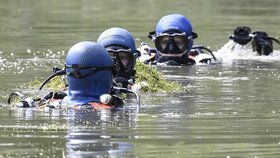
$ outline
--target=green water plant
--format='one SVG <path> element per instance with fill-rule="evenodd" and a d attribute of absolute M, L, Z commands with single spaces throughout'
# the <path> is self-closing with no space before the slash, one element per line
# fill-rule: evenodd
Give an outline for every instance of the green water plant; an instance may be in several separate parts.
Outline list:
<path fill-rule="evenodd" d="M 147 65 L 141 62 L 136 61 L 136 67 L 135 65 L 136 71 L 136 85 L 141 86 L 140 91 L 145 92 L 160 92 L 158 91 L 165 92 L 180 92 L 184 91 L 184 89 L 178 82 L 172 81 L 167 81 L 162 74 L 158 71 L 157 71 L 156 67 L 150 66 L 152 65 Z M 65 88 L 65 84 L 62 79 L 61 76 L 56 76 L 43 88 L 55 91 L 58 90 Z M 32 89 L 36 89 L 40 86 L 43 81 L 40 81 L 40 80 L 36 78 L 25 84 L 24 87 Z"/>
<path fill-rule="evenodd" d="M 136 84 L 140 84 L 141 86 L 141 91 L 148 92 L 159 92 L 157 91 L 166 92 L 180 92 L 184 91 L 184 89 L 178 82 L 172 81 L 168 81 L 164 78 L 163 74 L 158 71 L 157 71 L 156 67 L 150 66 L 152 65 L 147 65 L 141 62 L 136 62 Z"/>
<path fill-rule="evenodd" d="M 60 90 L 65 88 L 65 82 L 64 84 L 62 76 L 57 76 L 55 77 L 49 82 L 45 85 L 44 89 L 52 90 L 55 91 Z M 43 81 L 37 78 L 34 79 L 27 83 L 22 85 L 22 86 L 20 87 L 25 88 L 36 90 L 39 88 Z"/>

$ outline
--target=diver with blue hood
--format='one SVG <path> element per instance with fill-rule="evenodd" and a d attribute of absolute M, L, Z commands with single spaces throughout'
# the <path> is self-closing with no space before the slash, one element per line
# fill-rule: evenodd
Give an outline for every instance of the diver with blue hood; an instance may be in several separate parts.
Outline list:
<path fill-rule="evenodd" d="M 135 76 L 136 72 L 134 68 L 136 61 L 137 56 L 138 57 L 139 53 L 136 49 L 135 42 L 133 37 L 130 32 L 122 28 L 117 27 L 113 27 L 106 30 L 100 35 L 97 41 L 98 44 L 102 45 L 106 48 L 116 65 L 117 65 L 116 70 L 114 73 L 114 83 L 116 83 L 118 87 L 122 87 L 127 88 L 131 87 L 135 82 Z"/>
<path fill-rule="evenodd" d="M 158 22 L 156 26 L 155 31 L 149 33 L 148 37 L 153 40 L 156 48 L 155 58 L 154 63 L 164 63 L 168 65 L 192 65 L 197 63 L 195 62 L 208 62 L 212 59 L 216 60 L 211 50 L 203 46 L 193 46 L 193 39 L 197 38 L 197 34 L 192 31 L 192 26 L 189 20 L 184 16 L 180 14 L 170 14 L 162 17 Z M 205 52 L 209 54 L 206 58 L 200 60 L 196 60 L 195 57 L 200 54 Z"/>
<path fill-rule="evenodd" d="M 62 99 L 62 104 L 73 105 L 85 105 L 99 102 L 108 104 L 113 105 L 122 105 L 123 101 L 119 98 L 109 94 L 111 94 L 113 86 L 113 76 L 112 72 L 114 71 L 116 67 L 111 59 L 109 54 L 106 49 L 102 46 L 94 42 L 85 41 L 76 44 L 69 49 L 66 59 L 65 69 L 68 85 L 68 95 Z M 110 103 L 108 102 L 110 99 Z"/>
<path fill-rule="evenodd" d="M 131 91 L 125 89 L 117 88 L 113 87 L 113 72 L 116 68 L 108 52 L 103 46 L 98 44 L 94 42 L 87 41 L 83 41 L 76 44 L 70 48 L 67 54 L 65 66 L 65 69 L 58 69 L 53 72 L 41 85 L 38 90 L 38 93 L 43 87 L 43 86 L 56 76 L 66 75 L 67 85 L 66 90 L 60 91 L 50 92 L 46 95 L 41 98 L 37 98 L 25 97 L 22 93 L 18 92 L 14 92 L 10 95 L 8 99 L 8 103 L 10 104 L 14 101 L 18 101 L 15 97 L 20 97 L 19 102 L 16 105 L 19 107 L 39 107 L 42 105 L 46 105 L 53 108 L 60 107 L 75 107 L 97 108 L 102 106 L 102 108 L 121 107 L 123 106 L 124 102 L 121 98 L 115 95 L 115 91 L 120 91 L 126 93 L 134 93 L 137 97 L 137 94 Z"/>

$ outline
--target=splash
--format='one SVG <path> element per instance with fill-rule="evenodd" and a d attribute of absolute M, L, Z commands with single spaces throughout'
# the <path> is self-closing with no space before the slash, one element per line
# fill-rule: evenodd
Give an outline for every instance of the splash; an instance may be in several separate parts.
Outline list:
<path fill-rule="evenodd" d="M 230 63 L 234 61 L 235 60 L 254 60 L 267 62 L 271 62 L 280 61 L 280 50 L 274 50 L 271 54 L 267 56 L 263 55 L 261 56 L 256 53 L 258 52 L 253 52 L 252 48 L 253 47 L 249 44 L 243 46 L 238 44 L 232 40 L 230 40 L 223 46 L 219 49 L 217 51 L 213 52 L 217 59 L 223 63 Z"/>

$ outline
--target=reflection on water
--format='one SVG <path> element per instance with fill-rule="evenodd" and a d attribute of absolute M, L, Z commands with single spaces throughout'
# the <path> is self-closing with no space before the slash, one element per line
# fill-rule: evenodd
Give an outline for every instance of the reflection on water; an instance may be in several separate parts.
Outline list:
<path fill-rule="evenodd" d="M 114 111 L 102 110 L 100 111 L 73 111 L 73 115 L 68 120 L 68 126 L 73 127 L 68 131 L 66 136 L 67 140 L 66 147 L 67 153 L 67 157 L 77 157 L 75 156 L 89 157 L 101 155 L 108 156 L 127 155 L 131 155 L 133 152 L 133 144 L 131 144 L 126 141 L 122 141 L 122 139 L 134 139 L 134 129 L 136 125 L 137 120 L 134 115 L 129 114 L 125 114 L 121 111 Z"/>
<path fill-rule="evenodd" d="M 136 113 L 129 111 L 116 111 L 100 110 L 102 111 L 91 110 L 87 111 L 83 110 L 79 111 L 69 110 L 65 111 L 57 110 L 37 110 L 28 108 L 26 109 L 18 109 L 6 110 L 7 114 L 1 117 L 2 123 L 0 127 L 1 133 L 1 138 L 0 147 L 1 145 L 0 155 L 6 157 L 38 157 L 42 156 L 51 157 L 61 157 L 65 156 L 70 157 L 89 157 L 101 155 L 106 156 L 129 155 L 133 155 L 133 146 L 134 145 L 122 140 L 133 139 L 135 138 L 134 131 L 137 121 L 137 117 Z M 10 120 L 9 118 L 13 118 L 15 120 Z"/>
<path fill-rule="evenodd" d="M 255 56 L 250 49 L 238 49 L 234 52 L 222 49 L 233 29 L 237 26 L 246 25 L 255 30 L 264 30 L 274 37 L 279 36 L 280 1 L 276 0 L 262 1 L 256 0 L 236 1 L 214 0 L 209 1 L 201 0 L 171 1 L 163 0 L 159 2 L 151 0 L 137 1 L 120 0 L 118 3 L 110 1 L 71 1 L 59 0 L 41 1 L 31 0 L 27 3 L 19 0 L 1 2 L 0 9 L 0 77 L 1 84 L 0 91 L 0 151 L 0 157 L 200 157 L 274 157 L 280 156 L 280 129 L 279 125 L 280 117 L 279 98 L 280 80 L 280 60 L 279 45 L 274 45 L 276 49 L 272 55 L 265 57 Z M 75 111 L 20 109 L 7 108 L 5 96 L 12 91 L 21 90 L 19 84 L 25 83 L 36 77 L 41 80 L 51 73 L 54 66 L 63 67 L 67 50 L 74 44 L 82 40 L 96 40 L 100 33 L 110 27 L 117 26 L 127 28 L 135 37 L 138 46 L 142 42 L 147 42 L 152 45 L 152 41 L 147 38 L 147 32 L 153 31 L 156 22 L 161 16 L 172 12 L 178 12 L 187 16 L 192 22 L 195 31 L 199 36 L 195 43 L 210 46 L 216 55 L 222 59 L 222 63 L 211 65 L 202 65 L 170 67 L 158 67 L 168 80 L 174 80 L 180 82 L 187 90 L 183 93 L 169 93 L 141 94 L 141 107 L 140 112 L 134 112 L 130 110 L 120 111 Z"/>
<path fill-rule="evenodd" d="M 64 136 L 65 134 L 65 121 L 63 120 L 61 115 L 51 115 L 56 112 L 42 112 L 30 109 L 1 109 L 1 122 L 0 129 L 1 133 L 0 150 L 0 155 L 4 157 L 48 157 L 46 156 L 52 157 L 56 156 L 61 157 L 65 150 L 64 144 L 65 144 Z"/>

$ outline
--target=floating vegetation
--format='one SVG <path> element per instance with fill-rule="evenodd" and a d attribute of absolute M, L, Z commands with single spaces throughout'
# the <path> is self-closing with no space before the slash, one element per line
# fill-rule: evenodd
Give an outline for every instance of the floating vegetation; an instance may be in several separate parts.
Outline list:
<path fill-rule="evenodd" d="M 171 81 L 167 81 L 161 73 L 156 70 L 156 68 L 151 66 L 152 65 L 147 65 L 141 62 L 136 62 L 136 83 L 141 85 L 141 91 L 148 92 L 159 92 L 157 91 L 166 92 L 180 92 L 184 91 L 184 88 L 177 82 Z"/>
<path fill-rule="evenodd" d="M 156 70 L 156 68 L 151 66 L 152 65 L 147 65 L 143 63 L 137 61 L 136 66 L 136 85 L 141 87 L 139 91 L 146 92 L 160 92 L 158 91 L 165 92 L 180 92 L 184 91 L 184 88 L 177 82 L 171 81 L 167 81 L 161 73 Z M 65 82 L 63 82 L 64 79 L 60 76 L 55 76 L 50 82 L 46 84 L 45 89 L 50 89 L 55 91 L 58 90 L 65 88 Z M 41 85 L 43 81 L 41 81 L 36 78 L 28 83 L 26 83 L 23 87 L 31 89 L 36 89 Z"/>
<path fill-rule="evenodd" d="M 63 77 L 65 76 L 57 76 L 55 77 L 43 87 L 46 89 L 56 91 L 60 90 L 65 88 L 65 83 L 62 81 L 64 81 Z M 21 86 L 24 88 L 32 89 L 37 90 L 41 85 L 43 81 L 40 80 L 36 78 L 27 83 Z"/>

